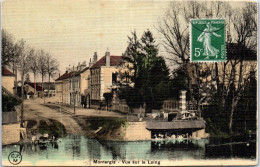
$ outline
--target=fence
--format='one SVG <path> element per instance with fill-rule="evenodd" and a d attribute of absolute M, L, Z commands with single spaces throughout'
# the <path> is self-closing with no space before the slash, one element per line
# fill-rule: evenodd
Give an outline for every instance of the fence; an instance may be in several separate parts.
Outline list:
<path fill-rule="evenodd" d="M 15 111 L 11 111 L 13 112 L 2 112 L 2 124 L 17 123 L 17 112 Z"/>
<path fill-rule="evenodd" d="M 112 103 L 112 110 L 121 112 L 122 113 L 130 113 L 130 109 L 126 103 L 126 102 L 127 101 L 123 100 L 116 99 L 114 103 Z"/>
<path fill-rule="evenodd" d="M 163 104 L 163 109 L 166 110 L 172 111 L 173 110 L 179 110 L 179 101 L 171 100 L 165 100 Z"/>

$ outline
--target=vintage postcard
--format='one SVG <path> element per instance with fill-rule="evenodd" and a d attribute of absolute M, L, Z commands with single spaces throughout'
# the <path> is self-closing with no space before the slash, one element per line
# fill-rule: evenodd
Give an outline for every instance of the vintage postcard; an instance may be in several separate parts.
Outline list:
<path fill-rule="evenodd" d="M 1 5 L 1 77 L 2 91 L 1 95 L 2 117 L 2 166 L 224 166 L 243 166 L 256 165 L 258 161 L 257 87 L 258 5 L 257 1 L 242 0 L 216 1 L 142 0 L 2 0 Z"/>

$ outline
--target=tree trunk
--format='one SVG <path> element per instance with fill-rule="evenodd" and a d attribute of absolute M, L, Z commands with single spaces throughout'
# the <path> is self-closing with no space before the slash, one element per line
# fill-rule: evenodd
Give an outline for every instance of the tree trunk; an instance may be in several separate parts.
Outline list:
<path fill-rule="evenodd" d="M 196 64 L 195 67 L 196 67 L 197 79 L 198 93 L 197 105 L 198 117 L 201 118 L 201 98 L 202 100 L 201 93 L 202 93 L 201 90 L 200 85 L 201 87 L 200 83 L 201 85 L 200 78 L 200 68 L 198 64 Z"/>
<path fill-rule="evenodd" d="M 22 98 L 20 99 L 22 100 L 21 107 L 21 127 L 23 127 L 23 123 L 24 109 L 24 103 L 23 105 L 24 101 L 24 71 L 22 71 L 21 78 L 22 81 L 21 92 L 22 90 L 21 94 Z"/>
<path fill-rule="evenodd" d="M 17 92 L 17 68 L 15 66 L 15 94 L 18 95 Z"/>
<path fill-rule="evenodd" d="M 34 71 L 34 95 L 35 97 L 36 92 L 36 78 L 35 80 L 36 76 L 36 73 Z M 34 98 L 34 97 L 33 97 L 33 98 Z"/>
<path fill-rule="evenodd" d="M 215 77 L 214 75 L 216 82 L 218 95 L 218 99 L 220 103 L 221 102 L 223 98 L 221 95 L 220 84 L 219 75 L 218 68 L 218 64 L 219 63 L 215 62 Z M 222 107 L 221 105 L 220 107 Z"/>
<path fill-rule="evenodd" d="M 44 101 L 44 105 L 45 103 L 45 98 L 43 88 L 43 80 L 44 76 L 42 74 L 42 94 Z"/>
<path fill-rule="evenodd" d="M 223 112 L 225 109 L 225 105 L 226 101 L 224 97 L 223 97 L 221 98 L 220 99 L 220 104 L 219 109 L 220 113 L 224 113 Z"/>
<path fill-rule="evenodd" d="M 233 123 L 233 118 L 234 112 L 237 106 L 238 100 L 237 98 L 233 98 L 232 100 L 231 109 L 230 115 L 229 126 L 229 131 L 232 136 L 233 133 L 232 129 Z"/>
<path fill-rule="evenodd" d="M 42 95 L 41 93 L 41 98 L 43 98 L 43 74 L 42 77 L 42 85 L 41 83 L 42 89 L 42 93 L 41 91 Z"/>
<path fill-rule="evenodd" d="M 247 102 L 247 103 L 244 115 L 244 133 L 248 132 L 247 131 L 247 117 L 249 106 L 249 102 Z"/>
<path fill-rule="evenodd" d="M 49 76 L 49 81 L 48 92 L 48 96 L 49 98 L 50 88 L 50 73 Z"/>
<path fill-rule="evenodd" d="M 218 87 L 219 91 L 218 91 L 220 94 L 219 93 L 220 97 L 219 95 L 220 102 L 219 111 L 220 113 L 224 113 L 226 103 L 226 99 L 227 95 L 223 93 L 226 92 L 228 92 L 223 88 L 225 88 L 225 84 L 226 80 L 225 81 L 226 69 L 226 63 L 224 63 L 224 66 L 222 72 L 223 72 L 222 77 L 222 85 Z M 217 76 L 217 80 L 220 80 L 220 77 L 222 76 Z"/>

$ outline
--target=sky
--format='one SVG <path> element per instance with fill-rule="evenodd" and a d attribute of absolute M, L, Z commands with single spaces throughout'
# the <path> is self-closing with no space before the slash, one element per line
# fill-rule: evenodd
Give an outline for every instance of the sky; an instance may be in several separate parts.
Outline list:
<path fill-rule="evenodd" d="M 23 38 L 31 48 L 42 49 L 49 53 L 59 61 L 61 75 L 65 72 L 66 67 L 76 65 L 80 62 L 86 61 L 88 65 L 89 59 L 93 57 L 94 52 L 98 52 L 98 59 L 102 57 L 108 48 L 111 55 L 116 55 L 121 56 L 126 49 L 128 40 L 127 36 L 131 36 L 131 32 L 135 30 L 139 38 L 147 29 L 152 31 L 156 41 L 160 42 L 161 36 L 155 28 L 158 24 L 159 20 L 164 16 L 169 7 L 169 1 L 165 0 L 78 0 L 2 0 L 2 28 L 6 29 L 9 33 L 13 35 L 16 41 Z"/>
<path fill-rule="evenodd" d="M 48 52 L 60 62 L 60 72 L 64 73 L 67 66 L 72 66 L 84 61 L 88 63 L 94 52 L 98 52 L 98 59 L 103 56 L 108 48 L 111 55 L 116 55 L 121 56 L 127 46 L 128 37 L 134 29 L 140 38 L 145 30 L 149 29 L 154 33 L 155 37 L 159 35 L 155 27 L 160 17 L 163 16 L 168 6 L 168 1 L 140 1 L 134 0 L 130 1 L 126 0 L 120 1 L 115 0 L 111 1 L 94 0 L 21 0 L 5 0 L 2 4 L 2 27 L 12 34 L 17 41 L 23 38 L 30 47 L 37 49 L 43 49 Z"/>

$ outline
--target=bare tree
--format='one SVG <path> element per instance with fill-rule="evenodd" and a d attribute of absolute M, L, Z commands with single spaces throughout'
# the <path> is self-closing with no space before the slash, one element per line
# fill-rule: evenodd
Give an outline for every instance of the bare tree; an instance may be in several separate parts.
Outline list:
<path fill-rule="evenodd" d="M 233 15 L 233 24 L 235 32 L 234 38 L 232 42 L 233 43 L 237 44 L 237 49 L 244 48 L 239 55 L 239 59 L 235 59 L 234 61 L 230 61 L 232 68 L 228 80 L 228 85 L 229 89 L 228 91 L 232 93 L 232 99 L 230 116 L 229 121 L 229 130 L 231 134 L 233 133 L 232 129 L 233 121 L 233 116 L 236 108 L 244 90 L 250 78 L 250 72 L 256 72 L 256 63 L 249 63 L 246 61 L 247 57 L 253 56 L 252 58 L 256 60 L 257 36 L 257 3 L 247 3 L 242 11 L 237 11 L 235 15 Z M 233 90 L 230 89 L 233 88 Z"/>
<path fill-rule="evenodd" d="M 24 98 L 24 82 L 25 76 L 29 71 L 28 65 L 29 65 L 27 60 L 28 52 L 28 48 L 25 44 L 25 41 L 22 39 L 18 42 L 17 47 L 17 52 L 19 56 L 19 60 L 17 66 L 17 67 L 21 74 L 21 79 L 22 83 L 21 90 L 22 97 L 21 114 L 21 127 L 23 127 L 23 120 L 24 108 L 23 104 Z"/>
<path fill-rule="evenodd" d="M 46 76 L 47 72 L 47 57 L 45 52 L 43 51 L 45 50 L 40 50 L 39 52 L 38 50 L 38 55 L 37 59 L 38 65 L 38 70 L 41 76 L 42 84 L 42 95 L 44 98 L 43 85 L 44 77 Z"/>
<path fill-rule="evenodd" d="M 59 68 L 58 70 L 59 65 L 58 61 L 54 58 L 53 58 L 48 54 L 47 53 L 46 58 L 47 58 L 46 71 L 48 75 L 48 80 L 50 84 L 50 82 L 51 76 L 53 78 L 59 70 Z M 48 97 L 49 95 L 50 85 L 49 84 L 48 93 Z"/>
<path fill-rule="evenodd" d="M 189 29 L 190 19 L 194 19 L 207 18 L 228 16 L 228 11 L 230 11 L 230 7 L 228 3 L 218 2 L 210 2 L 210 3 L 199 1 L 188 1 L 183 2 L 172 2 L 169 9 L 166 14 L 164 18 L 159 23 L 159 27 L 156 29 L 163 35 L 162 44 L 165 51 L 168 55 L 167 59 L 171 61 L 177 66 L 181 66 L 184 70 L 188 77 L 187 79 L 188 91 L 192 102 L 197 104 L 198 112 L 200 115 L 200 106 L 202 89 L 207 87 L 203 87 L 200 78 L 202 70 L 202 67 L 206 67 L 206 63 L 201 63 L 191 64 L 189 59 L 190 55 L 189 50 Z M 197 92 L 194 92 L 194 88 L 191 86 L 195 83 Z M 197 95 L 198 100 L 193 99 Z M 208 72 L 206 74 L 210 75 Z"/>
<path fill-rule="evenodd" d="M 235 53 L 239 55 L 235 58 L 231 56 L 234 55 L 234 51 L 240 48 L 246 48 L 249 50 L 255 50 L 257 43 L 256 32 L 257 26 L 256 22 L 257 12 L 257 8 L 256 3 L 247 3 L 243 9 L 237 12 L 231 8 L 228 2 L 196 2 L 186 1 L 184 2 L 173 2 L 169 10 L 159 24 L 158 31 L 162 34 L 163 38 L 162 43 L 165 50 L 169 57 L 165 57 L 177 65 L 182 66 L 188 75 L 188 86 L 191 96 L 193 97 L 198 93 L 197 101 L 198 111 L 200 111 L 201 93 L 205 91 L 206 85 L 211 85 L 211 89 L 215 88 L 218 91 L 219 113 L 226 109 L 226 102 L 229 94 L 232 93 L 232 102 L 228 127 L 232 135 L 233 115 L 249 76 L 248 68 L 255 69 L 255 64 L 245 61 L 245 57 L 247 53 L 239 52 Z M 199 63 L 193 64 L 189 63 L 189 23 L 190 19 L 209 18 L 226 18 L 227 38 L 228 36 L 227 45 L 227 53 L 228 58 L 226 62 L 213 64 Z M 197 92 L 193 93 L 191 82 L 196 84 Z M 207 80 L 205 79 L 211 76 L 211 80 Z M 210 71 L 214 70 L 214 76 Z M 208 75 L 201 75 L 205 73 Z"/>
<path fill-rule="evenodd" d="M 33 49 L 31 49 L 27 58 L 28 59 L 30 72 L 32 72 L 34 77 L 34 94 L 36 94 L 36 76 L 38 72 L 38 67 L 37 54 L 35 50 Z"/>
<path fill-rule="evenodd" d="M 232 134 L 233 117 L 239 101 L 246 86 L 249 81 L 250 76 L 250 72 L 256 72 L 256 50 L 257 40 L 256 35 L 257 31 L 256 16 L 257 15 L 256 8 L 256 4 L 252 3 L 247 3 L 243 9 L 238 11 L 233 11 L 234 14 L 229 18 L 228 34 L 227 47 L 227 61 L 222 63 L 215 63 L 215 71 L 216 75 L 213 77 L 216 81 L 216 87 L 218 94 L 219 112 L 224 112 L 224 110 L 231 108 L 230 109 L 229 121 L 228 126 L 230 134 Z M 231 97 L 231 106 L 227 106 L 227 99 Z"/>

